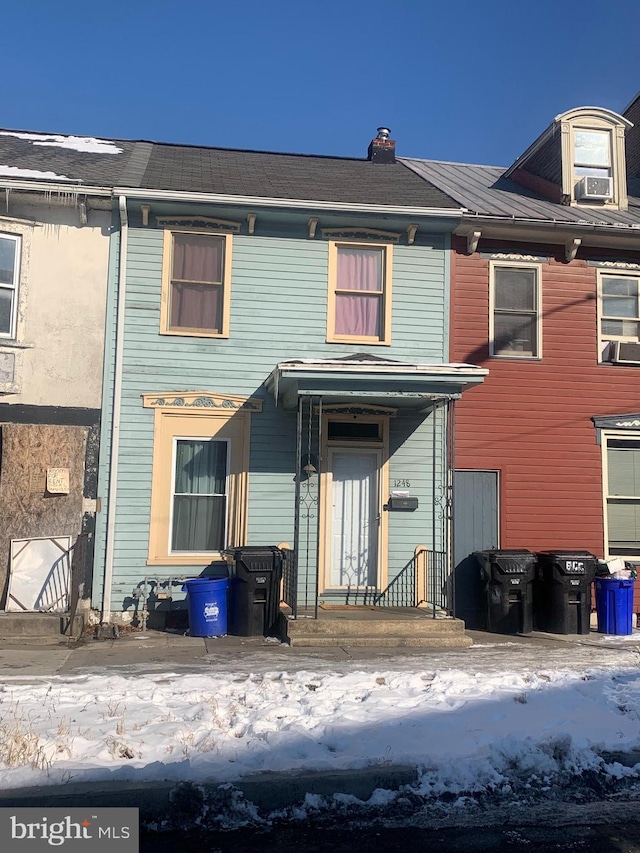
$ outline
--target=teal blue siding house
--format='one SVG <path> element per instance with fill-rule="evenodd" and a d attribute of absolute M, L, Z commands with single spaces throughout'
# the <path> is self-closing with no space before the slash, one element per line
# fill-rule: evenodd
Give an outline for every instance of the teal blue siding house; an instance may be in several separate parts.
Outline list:
<path fill-rule="evenodd" d="M 242 545 L 280 545 L 287 555 L 282 597 L 293 613 L 325 603 L 412 606 L 427 603 L 450 610 L 448 597 L 450 473 L 454 402 L 466 388 L 482 381 L 486 370 L 447 362 L 449 236 L 462 217 L 458 205 L 395 159 L 394 143 L 382 128 L 363 160 L 137 143 L 114 189 L 114 219 L 109 278 L 93 602 L 104 623 L 137 617 L 141 600 L 162 608 L 164 594 L 173 596 L 184 578 L 225 573 L 224 551 Z"/>

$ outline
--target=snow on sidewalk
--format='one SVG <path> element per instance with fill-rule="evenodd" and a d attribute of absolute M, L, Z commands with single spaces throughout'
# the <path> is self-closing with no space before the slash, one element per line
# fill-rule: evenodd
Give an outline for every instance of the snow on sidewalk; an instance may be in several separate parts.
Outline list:
<path fill-rule="evenodd" d="M 3 788 L 103 780 L 178 780 L 230 782 L 264 771 L 359 769 L 372 766 L 413 765 L 420 768 L 420 796 L 457 796 L 550 786 L 557 777 L 594 771 L 611 779 L 636 778 L 640 768 L 626 767 L 606 755 L 640 750 L 640 658 L 636 646 L 618 642 L 618 648 L 601 649 L 596 642 L 552 650 L 506 642 L 493 648 L 487 644 L 463 652 L 401 656 L 378 660 L 313 662 L 312 658 L 258 653 L 217 665 L 190 672 L 171 671 L 171 664 L 150 673 L 126 668 L 27 679 L 0 675 L 0 771 Z"/>

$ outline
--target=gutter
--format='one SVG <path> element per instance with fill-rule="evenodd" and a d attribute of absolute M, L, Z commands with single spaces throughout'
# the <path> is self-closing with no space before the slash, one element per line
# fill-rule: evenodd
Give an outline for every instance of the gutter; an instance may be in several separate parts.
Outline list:
<path fill-rule="evenodd" d="M 463 216 L 459 227 L 463 227 L 465 223 L 484 224 L 490 225 L 497 224 L 523 224 L 534 227 L 551 227 L 555 229 L 564 229 L 569 231 L 573 229 L 607 231 L 614 233 L 636 233 L 640 231 L 640 223 L 618 223 L 620 224 L 590 222 L 583 220 L 532 219 L 527 217 L 484 214 L 479 214 L 466 211 Z"/>
<path fill-rule="evenodd" d="M 74 192 L 86 195 L 157 201 L 233 205 L 241 204 L 257 207 L 277 208 L 281 207 L 306 210 L 312 209 L 341 212 L 377 213 L 382 214 L 447 218 L 459 218 L 461 214 L 468 212 L 468 208 L 431 208 L 397 205 L 361 204 L 357 205 L 346 202 L 338 202 L 211 193 L 172 191 L 125 187 L 106 188 L 72 183 L 56 183 L 41 181 L 27 181 L 0 177 L 0 189 L 8 189 L 44 193 L 53 192 L 67 194 Z"/>
<path fill-rule="evenodd" d="M 0 177 L 0 189 L 7 189 L 29 191 L 37 192 L 41 193 L 56 192 L 67 194 L 73 191 L 85 195 L 110 197 L 114 194 L 110 188 L 101 187 L 78 184 L 71 181 L 67 182 L 55 183 L 43 181 L 29 181 Z"/>
<path fill-rule="evenodd" d="M 128 237 L 128 218 L 126 198 L 121 194 L 118 200 L 121 226 L 120 233 L 118 276 L 118 301 L 115 336 L 116 340 L 111 437 L 109 487 L 107 513 L 107 531 L 105 551 L 105 568 L 103 588 L 101 620 L 102 624 L 111 622 L 111 612 L 110 608 L 113 579 L 113 566 L 115 535 L 115 518 L 117 491 L 122 391 L 126 281 Z"/>
<path fill-rule="evenodd" d="M 154 201 L 236 205 L 243 204 L 255 207 L 266 207 L 271 208 L 282 207 L 307 210 L 312 209 L 331 211 L 374 213 L 413 216 L 459 218 L 461 214 L 466 213 L 468 209 L 463 207 L 443 209 L 393 205 L 354 204 L 345 202 L 332 202 L 313 200 L 232 195 L 228 194 L 170 191 L 137 188 L 115 187 L 114 194 L 121 197 Z"/>

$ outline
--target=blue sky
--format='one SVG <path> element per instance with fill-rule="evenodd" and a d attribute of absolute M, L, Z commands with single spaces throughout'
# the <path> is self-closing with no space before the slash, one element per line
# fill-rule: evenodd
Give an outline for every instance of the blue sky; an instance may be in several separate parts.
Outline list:
<path fill-rule="evenodd" d="M 640 0 L 458 0 L 446 4 L 429 0 L 226 0 L 115 0 L 98 3 L 83 0 L 13 2 L 3 5 L 2 85 L 0 123 L 4 128 L 266 150 L 362 157 L 379 124 L 390 127 L 400 155 L 508 166 L 558 114 L 572 107 L 592 104 L 621 111 L 640 88 Z"/>

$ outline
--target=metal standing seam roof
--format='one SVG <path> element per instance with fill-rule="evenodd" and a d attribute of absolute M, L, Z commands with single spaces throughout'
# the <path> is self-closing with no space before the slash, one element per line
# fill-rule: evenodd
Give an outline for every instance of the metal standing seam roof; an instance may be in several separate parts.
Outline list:
<path fill-rule="evenodd" d="M 591 207 L 573 207 L 556 204 L 508 179 L 502 178 L 505 168 L 406 158 L 400 158 L 406 166 L 456 200 L 471 213 L 480 216 L 534 220 L 584 225 L 591 224 L 636 227 L 640 228 L 640 197 L 629 195 L 629 209 L 625 211 L 602 209 Z M 639 182 L 631 181 L 628 189 L 640 194 Z"/>
<path fill-rule="evenodd" d="M 400 162 L 392 164 L 377 164 L 365 159 L 239 150 L 139 141 L 97 139 L 41 133 L 5 130 L 0 132 L 0 176 L 16 181 L 53 181 L 75 188 L 85 185 L 106 188 L 120 187 L 152 190 L 219 194 L 224 195 L 331 203 L 410 207 L 459 212 L 460 204 Z"/>

